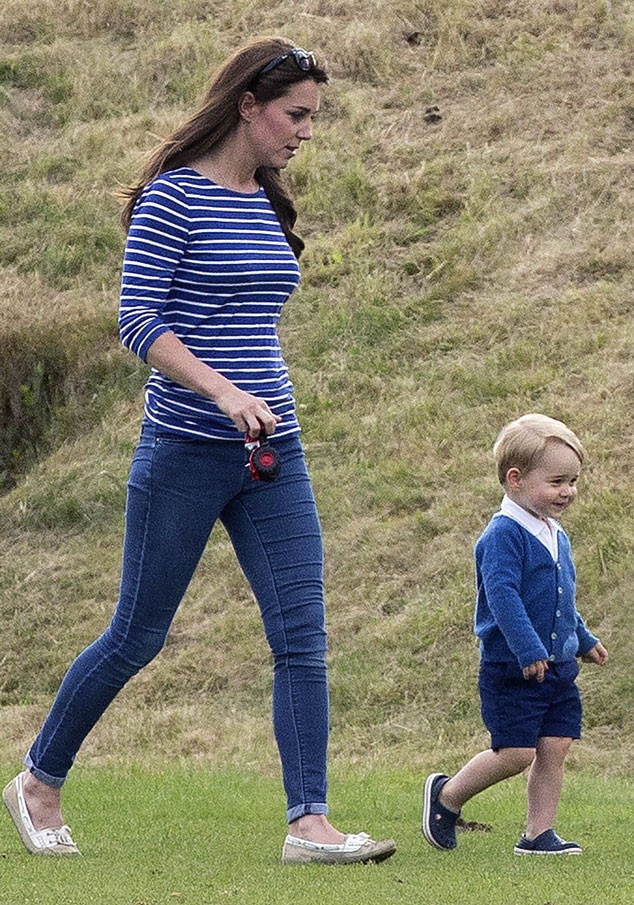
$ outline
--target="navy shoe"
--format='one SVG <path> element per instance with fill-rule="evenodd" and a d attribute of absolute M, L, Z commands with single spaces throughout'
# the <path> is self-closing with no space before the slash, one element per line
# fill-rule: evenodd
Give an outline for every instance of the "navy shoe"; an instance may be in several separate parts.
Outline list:
<path fill-rule="evenodd" d="M 438 799 L 440 791 L 449 779 L 447 775 L 440 773 L 433 773 L 427 778 L 424 788 L 422 820 L 421 831 L 426 840 L 435 847 L 442 850 L 449 850 L 455 848 L 457 844 L 456 833 L 456 822 L 461 814 L 450 810 L 442 805 Z"/>
<path fill-rule="evenodd" d="M 578 854 L 582 854 L 582 848 L 575 842 L 568 842 L 563 840 L 555 833 L 553 828 L 545 831 L 532 840 L 529 840 L 524 834 L 514 848 L 514 853 L 521 855 L 555 855 Z"/>

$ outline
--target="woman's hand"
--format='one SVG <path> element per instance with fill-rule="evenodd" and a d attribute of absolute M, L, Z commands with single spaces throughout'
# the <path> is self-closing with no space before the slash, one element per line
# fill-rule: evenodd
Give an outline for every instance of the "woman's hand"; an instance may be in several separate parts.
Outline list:
<path fill-rule="evenodd" d="M 256 397 L 240 389 L 227 378 L 197 358 L 172 331 L 160 335 L 150 347 L 147 357 L 148 364 L 179 384 L 213 400 L 223 413 L 231 418 L 239 432 L 258 436 L 263 428 L 267 435 L 272 434 L 281 418 L 272 412 L 265 400 Z"/>
<path fill-rule="evenodd" d="M 229 381 L 227 381 L 228 386 L 220 393 L 216 395 L 214 400 L 222 412 L 232 419 L 238 430 L 248 434 L 253 437 L 258 437 L 262 428 L 267 435 L 273 434 L 277 423 L 281 420 L 279 416 L 273 413 L 265 401 L 241 390 Z"/>

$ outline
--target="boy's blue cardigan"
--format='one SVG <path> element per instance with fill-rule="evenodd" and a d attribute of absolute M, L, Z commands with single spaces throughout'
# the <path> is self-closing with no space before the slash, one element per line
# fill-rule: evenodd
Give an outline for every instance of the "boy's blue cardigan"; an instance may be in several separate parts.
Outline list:
<path fill-rule="evenodd" d="M 475 545 L 477 598 L 474 625 L 475 634 L 480 640 L 481 659 L 488 661 L 517 663 L 522 669 L 534 662 L 545 659 L 555 663 L 571 660 L 588 652 L 599 640 L 589 632 L 576 608 L 575 595 L 576 575 L 568 537 L 562 529 L 558 533 L 558 558 L 555 562 L 547 548 L 529 531 L 515 520 L 501 513 L 496 513 Z"/>

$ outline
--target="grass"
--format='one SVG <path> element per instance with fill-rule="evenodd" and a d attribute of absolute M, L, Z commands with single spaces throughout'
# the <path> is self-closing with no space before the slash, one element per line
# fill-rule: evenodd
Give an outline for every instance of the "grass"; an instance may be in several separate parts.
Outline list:
<path fill-rule="evenodd" d="M 559 826 L 586 849 L 580 858 L 517 858 L 511 850 L 522 828 L 524 783 L 519 777 L 483 794 L 465 808 L 465 818 L 491 826 L 491 832 L 461 832 L 456 852 L 438 853 L 422 840 L 419 829 L 422 775 L 404 769 L 350 774 L 336 771 L 331 780 L 333 810 L 342 824 L 397 839 L 398 853 L 382 865 L 345 868 L 281 867 L 279 858 L 285 829 L 281 818 L 283 806 L 278 780 L 255 772 L 191 770 L 172 767 L 159 771 L 78 769 L 67 793 L 67 812 L 83 851 L 82 859 L 37 859 L 26 854 L 6 814 L 0 822 L 0 845 L 3 877 L 2 900 L 17 905 L 28 902 L 109 905 L 162 905 L 173 902 L 213 905 L 227 901 L 248 905 L 307 905 L 319 898 L 333 905 L 351 905 L 358 902 L 407 903 L 468 902 L 472 905 L 575 905 L 603 900 L 615 905 L 629 905 L 634 892 L 633 849 L 626 827 L 634 802 L 631 784 L 625 781 L 603 782 L 587 772 L 571 775 L 566 781 Z"/>
<path fill-rule="evenodd" d="M 634 268 L 631 238 L 634 19 L 627 0 L 388 0 L 322 0 L 318 3 L 178 0 L 166 6 L 158 0 L 9 0 L 0 7 L 0 126 L 9 138 L 0 177 L 0 571 L 0 765 L 19 762 L 71 658 L 106 626 L 117 594 L 126 473 L 138 430 L 145 369 L 118 347 L 115 326 L 121 249 L 115 189 L 135 176 L 145 153 L 196 105 L 210 69 L 248 36 L 274 32 L 323 51 L 333 75 L 311 141 L 288 168 L 306 244 L 302 286 L 283 314 L 282 341 L 294 381 L 307 453 L 324 528 L 332 698 L 332 766 L 421 771 L 451 751 L 456 763 L 483 741 L 475 684 L 477 653 L 471 630 L 473 601 L 472 546 L 500 499 L 490 451 L 501 424 L 530 409 L 563 418 L 580 434 L 589 454 L 578 501 L 565 519 L 578 563 L 580 609 L 612 653 L 607 670 L 582 669 L 587 734 L 571 759 L 574 771 L 616 781 L 630 775 L 634 734 L 630 602 L 633 575 L 634 520 L 625 489 L 634 464 L 631 440 Z M 270 740 L 270 664 L 254 602 L 223 532 L 217 529 L 177 619 L 164 654 L 128 686 L 81 751 L 92 768 L 133 771 L 135 763 L 208 765 L 214 770 L 277 771 Z M 401 884 L 391 864 L 379 883 L 413 896 L 430 887 L 427 874 Z M 512 862 L 500 901 L 513 901 L 513 872 L 535 870 Z M 596 878 L 586 876 L 570 890 L 596 889 Z M 547 888 L 534 904 L 565 901 Z M 610 816 L 582 783 L 601 821 Z M 579 865 L 540 867 L 540 871 L 586 870 Z M 144 902 L 143 890 L 132 889 L 129 902 Z M 437 876 L 438 858 L 422 859 Z"/>

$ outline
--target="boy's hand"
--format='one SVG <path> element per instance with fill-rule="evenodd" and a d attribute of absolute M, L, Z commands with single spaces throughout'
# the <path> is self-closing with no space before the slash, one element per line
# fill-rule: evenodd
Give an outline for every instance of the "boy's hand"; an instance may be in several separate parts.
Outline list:
<path fill-rule="evenodd" d="M 585 654 L 581 658 L 583 662 L 596 664 L 602 666 L 608 661 L 608 653 L 606 648 L 599 642 Z"/>
<path fill-rule="evenodd" d="M 539 660 L 522 669 L 524 679 L 527 680 L 535 676 L 539 683 L 544 682 L 545 672 L 549 669 L 547 660 Z"/>

